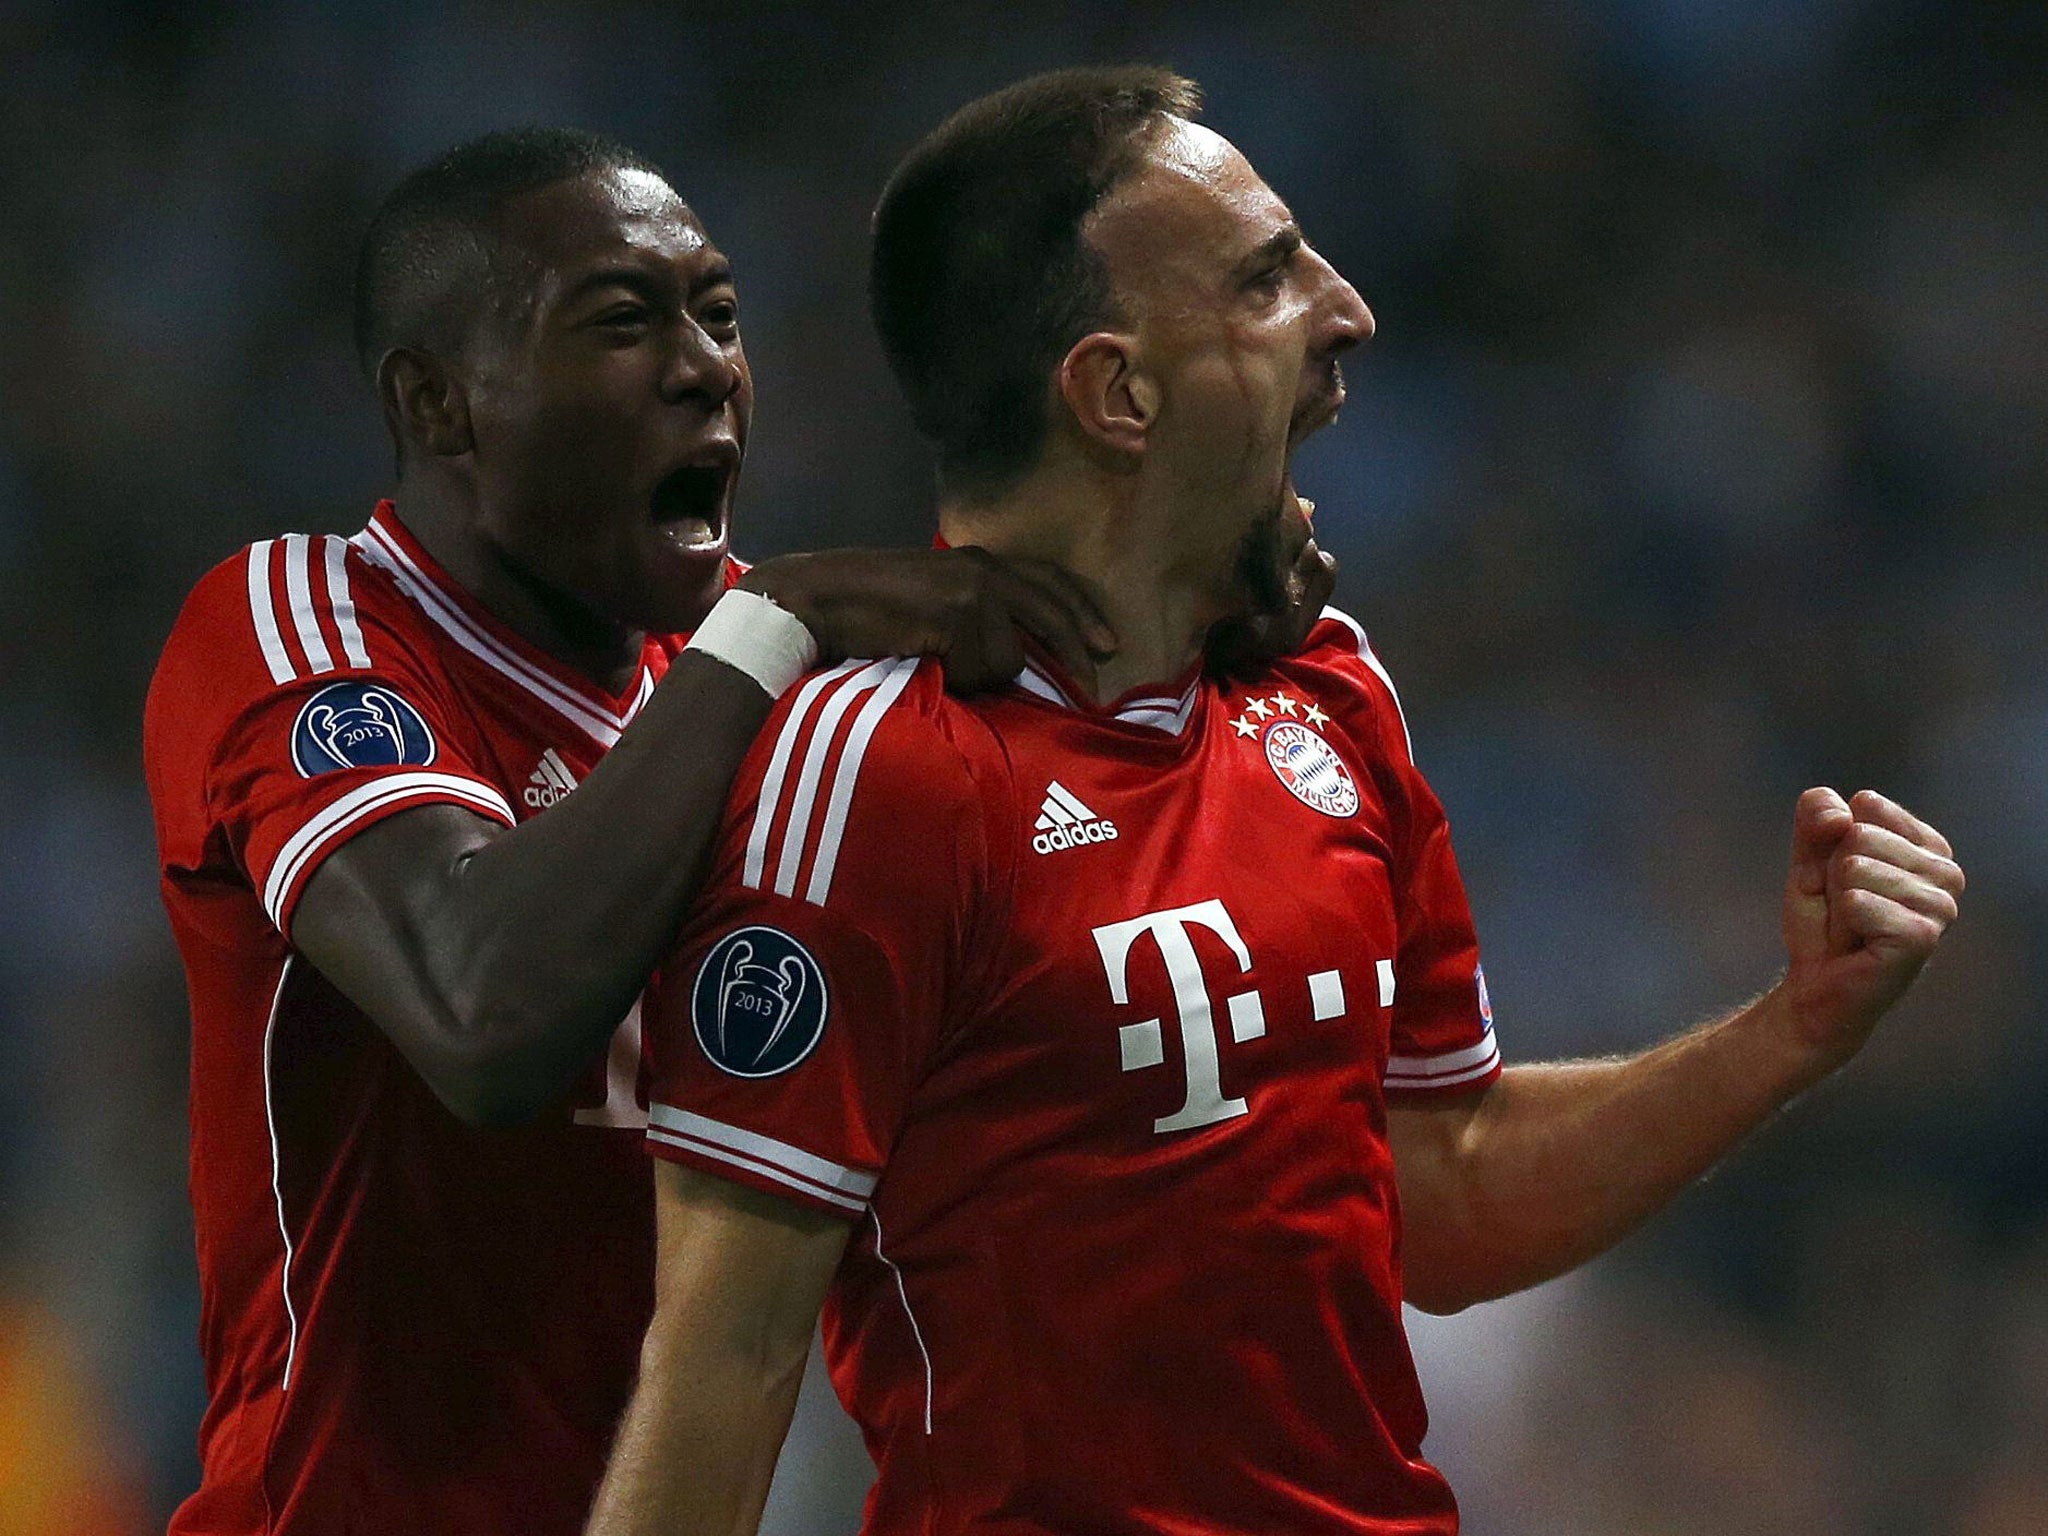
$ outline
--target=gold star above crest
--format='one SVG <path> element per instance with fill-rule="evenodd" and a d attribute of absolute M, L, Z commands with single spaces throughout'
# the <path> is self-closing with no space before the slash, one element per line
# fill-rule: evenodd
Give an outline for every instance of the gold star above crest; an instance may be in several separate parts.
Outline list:
<path fill-rule="evenodd" d="M 1328 714 L 1320 709 L 1315 703 L 1311 702 L 1306 710 L 1306 718 L 1311 725 L 1320 727 L 1326 723 L 1329 718 Z"/>
<path fill-rule="evenodd" d="M 1264 699 L 1253 695 L 1248 701 L 1247 706 L 1248 711 L 1262 721 L 1271 717 L 1273 713 L 1272 707 L 1266 703 Z"/>
<path fill-rule="evenodd" d="M 1297 702 L 1290 696 L 1283 692 L 1278 692 L 1273 697 L 1273 704 L 1283 715 L 1294 716 L 1297 712 Z"/>
<path fill-rule="evenodd" d="M 1249 738 L 1257 736 L 1257 726 L 1243 716 L 1238 716 L 1230 722 L 1240 737 Z"/>

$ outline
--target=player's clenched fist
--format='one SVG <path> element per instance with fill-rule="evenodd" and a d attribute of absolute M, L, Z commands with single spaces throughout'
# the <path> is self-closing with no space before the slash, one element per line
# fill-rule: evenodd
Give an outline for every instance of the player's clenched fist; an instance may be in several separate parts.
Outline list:
<path fill-rule="evenodd" d="M 1860 1047 L 1883 1012 L 1906 990 L 1955 918 L 1966 879 L 1945 836 L 1885 796 L 1865 789 L 1846 801 L 1835 791 L 1825 787 L 1806 790 L 1797 804 L 1790 873 L 1785 892 L 1783 929 L 1790 962 L 1783 991 L 1804 1042 L 1829 1055 L 1845 1057 Z"/>

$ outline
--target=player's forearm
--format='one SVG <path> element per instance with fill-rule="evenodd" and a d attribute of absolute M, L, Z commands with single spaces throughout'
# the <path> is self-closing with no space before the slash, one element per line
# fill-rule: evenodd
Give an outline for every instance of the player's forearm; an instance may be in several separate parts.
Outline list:
<path fill-rule="evenodd" d="M 754 1536 L 801 1382 L 809 1336 L 779 1359 L 743 1360 L 690 1339 L 693 1319 L 681 1318 L 665 1326 L 659 1319 L 643 1350 L 640 1381 L 627 1410 L 587 1528 L 590 1536 Z M 715 1319 L 698 1319 L 697 1333 L 716 1332 Z"/>
<path fill-rule="evenodd" d="M 698 889 L 733 778 L 773 704 L 755 681 L 708 657 L 685 652 L 629 729 L 571 797 L 462 860 L 434 917 L 479 1086 L 503 1119 L 540 1111 L 567 1091 L 632 1005 Z"/>
<path fill-rule="evenodd" d="M 657 1303 L 641 1355 L 640 1379 L 626 1413 L 587 1530 L 596 1536 L 753 1536 L 795 1403 L 819 1310 L 850 1231 L 842 1221 L 691 1168 L 663 1162 L 656 1166 Z"/>
<path fill-rule="evenodd" d="M 1563 1273 L 1611 1247 L 1710 1167 L 1831 1065 L 1799 1043 L 1776 990 L 1736 1013 L 1632 1058 L 1513 1067 L 1470 1109 L 1394 1110 L 1389 1119 L 1403 1204 L 1403 1265 L 1409 1300 L 1428 1311 L 1448 1311 L 1507 1294 Z"/>
<path fill-rule="evenodd" d="M 600 1053 L 669 944 L 699 884 L 734 775 L 773 705 L 765 688 L 717 660 L 686 651 L 618 743 L 570 797 L 515 829 L 494 834 L 482 819 L 439 805 L 407 812 L 341 846 L 312 876 L 293 922 L 294 943 L 389 1035 L 451 1110 L 473 1124 L 513 1124 L 557 1104 Z"/>

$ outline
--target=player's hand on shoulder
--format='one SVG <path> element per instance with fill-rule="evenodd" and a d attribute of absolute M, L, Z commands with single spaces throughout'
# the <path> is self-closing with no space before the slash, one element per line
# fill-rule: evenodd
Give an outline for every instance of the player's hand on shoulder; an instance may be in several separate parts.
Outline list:
<path fill-rule="evenodd" d="M 1117 639 L 1093 601 L 1072 576 L 1045 562 L 1003 558 L 981 548 L 922 550 L 842 550 L 777 557 L 754 566 L 739 585 L 769 597 L 807 625 L 827 663 L 851 656 L 930 655 L 943 659 L 948 689 L 965 694 L 1000 686 L 1013 680 L 1025 664 L 1020 632 L 1040 641 L 1082 684 L 1093 687 L 1096 661 L 1114 654 Z"/>
<path fill-rule="evenodd" d="M 1782 991 L 1803 1043 L 1831 1057 L 1846 1057 L 1861 1046 L 1881 1016 L 1917 976 L 1956 917 L 1966 878 L 1945 836 L 1882 794 L 1864 789 L 1845 801 L 1835 790 L 1823 787 L 1806 790 L 1796 808 L 1791 866 L 1785 891 L 1783 925 L 1789 965 Z"/>
<path fill-rule="evenodd" d="M 1335 592 L 1337 565 L 1335 557 L 1320 549 L 1313 535 L 1314 502 L 1299 495 L 1290 482 L 1284 489 L 1283 547 L 1295 552 L 1285 582 L 1285 603 L 1280 608 L 1227 620 L 1211 632 L 1206 650 L 1212 668 L 1225 673 L 1245 673 L 1300 650 Z"/>

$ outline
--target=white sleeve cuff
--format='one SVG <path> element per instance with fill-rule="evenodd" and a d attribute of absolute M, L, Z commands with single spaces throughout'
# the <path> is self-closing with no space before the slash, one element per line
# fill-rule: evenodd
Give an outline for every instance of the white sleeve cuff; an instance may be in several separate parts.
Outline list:
<path fill-rule="evenodd" d="M 518 818 L 498 790 L 478 780 L 443 773 L 411 772 L 383 775 L 339 797 L 313 814 L 282 846 L 262 884 L 263 905 L 282 932 L 286 900 L 302 876 L 342 840 L 351 827 L 404 801 L 462 801 L 494 815 L 511 827 Z"/>

